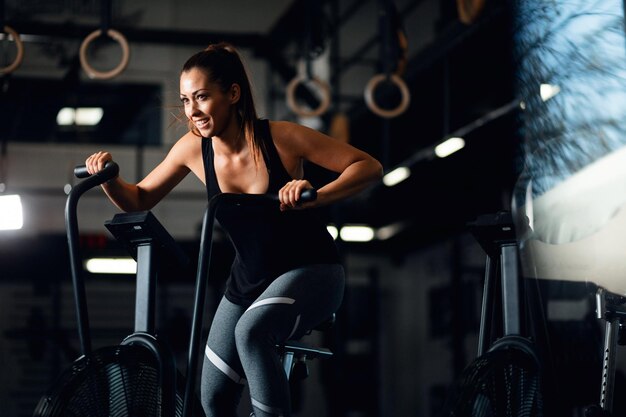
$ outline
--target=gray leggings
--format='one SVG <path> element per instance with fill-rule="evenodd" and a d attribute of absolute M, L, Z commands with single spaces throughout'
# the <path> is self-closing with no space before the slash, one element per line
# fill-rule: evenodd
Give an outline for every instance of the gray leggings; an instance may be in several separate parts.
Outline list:
<path fill-rule="evenodd" d="M 297 339 L 303 336 L 307 331 L 327 318 L 339 308 L 343 297 L 345 281 L 343 266 L 336 264 L 323 264 L 304 267 L 287 272 L 274 281 L 249 308 L 232 303 L 223 297 L 218 307 L 209 332 L 202 371 L 201 388 L 201 402 L 207 417 L 236 417 L 238 405 L 247 379 L 255 417 L 289 416 L 291 412 L 289 386 L 275 347 L 277 343 L 290 339 Z"/>

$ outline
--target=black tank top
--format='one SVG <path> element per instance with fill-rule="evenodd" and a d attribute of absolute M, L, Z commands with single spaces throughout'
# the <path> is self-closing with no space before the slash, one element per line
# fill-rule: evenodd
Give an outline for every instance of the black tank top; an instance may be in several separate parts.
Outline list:
<path fill-rule="evenodd" d="M 280 275 L 292 269 L 312 264 L 329 263 L 339 263 L 340 259 L 336 246 L 325 226 L 315 214 L 313 210 L 289 210 L 281 213 L 277 203 L 234 206 L 220 206 L 215 218 L 228 235 L 235 249 L 235 256 L 227 282 L 225 295 L 231 302 L 242 305 L 250 304 L 254 300 Z M 257 122 L 254 133 L 263 139 L 263 156 L 269 175 L 269 184 L 267 193 L 277 194 L 280 188 L 292 179 L 283 166 L 271 137 L 268 120 L 262 119 Z M 202 138 L 202 149 L 208 199 L 221 191 L 217 182 L 213 161 L 214 157 L 211 138 Z"/>

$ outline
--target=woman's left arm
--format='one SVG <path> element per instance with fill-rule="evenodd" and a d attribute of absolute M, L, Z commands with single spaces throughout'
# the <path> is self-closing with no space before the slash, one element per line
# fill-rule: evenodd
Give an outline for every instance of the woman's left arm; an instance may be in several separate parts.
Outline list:
<path fill-rule="evenodd" d="M 283 163 L 300 163 L 305 160 L 339 174 L 334 180 L 318 188 L 316 202 L 303 204 L 303 208 L 307 207 L 327 205 L 356 194 L 382 178 L 383 170 L 381 163 L 369 154 L 349 144 L 324 134 L 314 129 L 294 123 L 293 122 L 272 122 L 272 134 Z M 312 187 L 305 177 L 287 184 L 280 192 L 282 202 L 294 207 L 301 192 L 305 189 Z"/>

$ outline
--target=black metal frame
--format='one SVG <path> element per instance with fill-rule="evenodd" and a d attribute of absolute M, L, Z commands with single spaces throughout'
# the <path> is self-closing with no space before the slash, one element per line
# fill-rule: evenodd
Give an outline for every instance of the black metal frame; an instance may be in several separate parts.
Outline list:
<path fill-rule="evenodd" d="M 156 277 L 155 267 L 157 251 L 160 259 L 174 259 L 184 265 L 187 258 L 171 237 L 152 215 L 148 213 L 117 214 L 113 220 L 106 223 L 110 230 L 123 241 L 137 260 L 138 267 L 137 273 L 135 317 L 134 332 L 122 341 L 120 345 L 137 345 L 146 348 L 156 359 L 159 369 L 159 384 L 161 388 L 161 408 L 163 416 L 174 416 L 176 397 L 176 378 L 177 370 L 173 354 L 166 344 L 160 342 L 154 334 Z M 79 198 L 87 191 L 115 177 L 119 171 L 117 164 L 109 162 L 103 171 L 88 177 L 73 187 L 67 198 L 65 213 L 66 227 L 76 308 L 77 321 L 82 357 L 86 357 L 95 353 L 92 349 L 87 303 L 81 259 L 79 248 L 77 211 Z M 88 176 L 80 166 L 75 172 L 78 177 Z M 162 255 L 165 250 L 171 251 L 166 255 Z"/>

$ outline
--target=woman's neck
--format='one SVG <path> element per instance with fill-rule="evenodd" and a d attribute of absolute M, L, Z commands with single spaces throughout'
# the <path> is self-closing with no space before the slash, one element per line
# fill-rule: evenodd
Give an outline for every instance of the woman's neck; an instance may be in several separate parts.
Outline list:
<path fill-rule="evenodd" d="M 225 156 L 238 155 L 242 153 L 247 151 L 248 146 L 242 131 L 241 133 L 235 136 L 229 135 L 213 136 L 212 139 L 213 147 L 215 152 Z"/>

